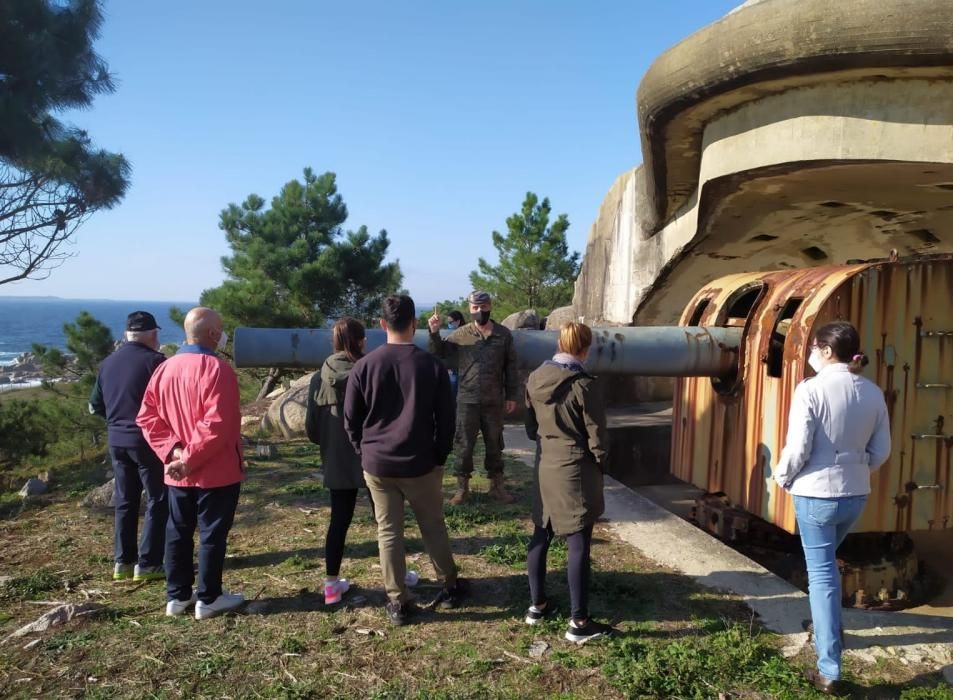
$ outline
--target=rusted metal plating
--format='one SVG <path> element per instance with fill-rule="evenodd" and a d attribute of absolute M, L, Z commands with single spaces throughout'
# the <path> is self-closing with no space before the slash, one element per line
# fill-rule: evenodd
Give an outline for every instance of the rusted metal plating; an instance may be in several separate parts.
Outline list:
<path fill-rule="evenodd" d="M 676 476 L 710 492 L 724 492 L 731 502 L 790 532 L 796 531 L 792 499 L 772 482 L 770 469 L 776 464 L 786 436 L 790 399 L 797 384 L 812 373 L 806 362 L 814 330 L 833 320 L 849 320 L 860 330 L 862 347 L 872 361 L 863 373 L 883 388 L 891 420 L 893 450 L 889 461 L 872 477 L 872 491 L 865 513 L 854 531 L 883 532 L 949 528 L 953 514 L 953 475 L 950 470 L 953 433 L 953 255 L 910 260 L 731 275 L 712 282 L 696 294 L 683 313 L 681 324 L 744 328 L 738 376 L 718 379 L 688 377 L 677 380 L 673 416 L 672 471 Z"/>

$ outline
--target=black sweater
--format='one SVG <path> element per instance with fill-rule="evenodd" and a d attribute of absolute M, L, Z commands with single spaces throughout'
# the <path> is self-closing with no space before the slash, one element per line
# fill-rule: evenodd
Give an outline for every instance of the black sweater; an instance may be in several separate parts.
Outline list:
<path fill-rule="evenodd" d="M 355 449 L 360 454 L 363 471 L 379 477 L 416 477 L 421 476 L 444 464 L 450 452 L 454 433 L 455 411 L 448 374 L 439 361 L 430 354 L 411 345 L 387 344 L 367 355 L 356 363 L 350 374 L 344 405 L 345 428 Z"/>

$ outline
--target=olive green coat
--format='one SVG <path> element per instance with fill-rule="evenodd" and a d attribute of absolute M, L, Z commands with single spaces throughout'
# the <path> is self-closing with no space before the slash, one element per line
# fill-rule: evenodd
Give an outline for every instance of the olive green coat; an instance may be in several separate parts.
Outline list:
<path fill-rule="evenodd" d="M 529 438 L 538 440 L 536 478 L 536 496 L 533 509 L 534 524 L 543 527 L 550 525 L 557 536 L 573 534 L 595 523 L 604 510 L 603 475 L 608 456 L 608 438 L 604 405 L 595 388 L 593 377 L 576 369 L 570 369 L 550 361 L 543 364 L 529 376 L 526 391 L 526 428 Z"/>
<path fill-rule="evenodd" d="M 445 339 L 437 333 L 431 333 L 429 347 L 431 353 L 441 359 L 458 372 L 458 403 L 490 405 L 502 405 L 504 400 L 517 401 L 519 396 L 517 359 L 512 335 L 508 328 L 492 321 L 490 334 L 484 337 L 474 321 L 455 330 Z"/>
<path fill-rule="evenodd" d="M 326 360 L 320 371 L 313 376 L 309 389 L 306 423 L 309 438 L 319 444 L 325 488 L 336 490 L 346 490 L 362 488 L 365 484 L 359 456 L 355 453 L 344 429 L 343 418 L 343 406 L 348 377 L 354 364 L 344 353 L 335 353 Z"/>

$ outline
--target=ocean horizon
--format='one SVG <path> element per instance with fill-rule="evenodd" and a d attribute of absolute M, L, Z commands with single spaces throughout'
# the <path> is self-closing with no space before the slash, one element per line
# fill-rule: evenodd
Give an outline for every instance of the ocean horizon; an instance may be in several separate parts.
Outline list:
<path fill-rule="evenodd" d="M 86 311 L 109 327 L 115 339 L 121 338 L 124 332 L 127 315 L 133 311 L 142 310 L 148 311 L 155 316 L 160 327 L 159 336 L 162 343 L 178 343 L 183 340 L 184 330 L 167 315 L 173 306 L 186 310 L 197 304 L 189 301 L 158 301 L 91 299 L 74 299 L 46 296 L 0 296 L 0 366 L 11 365 L 22 353 L 31 351 L 34 342 L 66 351 L 66 338 L 63 329 L 64 324 L 74 323 L 81 312 Z"/>

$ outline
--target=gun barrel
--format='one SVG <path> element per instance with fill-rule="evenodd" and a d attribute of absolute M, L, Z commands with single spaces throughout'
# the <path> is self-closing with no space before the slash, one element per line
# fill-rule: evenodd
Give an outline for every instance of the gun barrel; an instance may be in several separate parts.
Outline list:
<path fill-rule="evenodd" d="M 743 329 L 719 327 L 643 326 L 628 327 L 593 328 L 594 341 L 586 367 L 595 374 L 624 374 L 648 376 L 724 376 L 736 368 Z M 331 331 L 327 329 L 282 329 L 239 327 L 234 332 L 234 358 L 237 367 L 273 367 L 318 369 L 332 352 Z M 517 330 L 513 335 L 520 368 L 531 371 L 555 354 L 558 331 Z M 386 343 L 386 333 L 376 329 L 367 331 L 367 352 Z M 428 349 L 429 335 L 427 331 L 416 331 L 414 344 L 423 349 Z"/>

